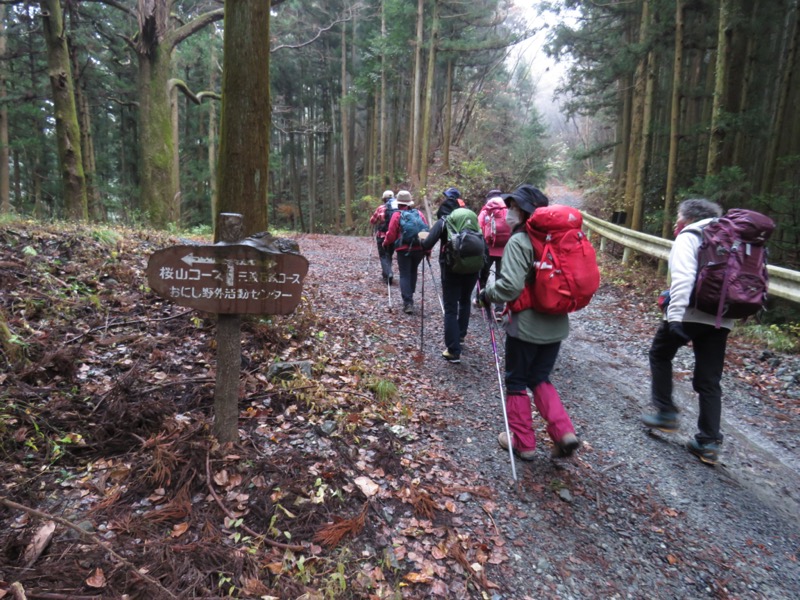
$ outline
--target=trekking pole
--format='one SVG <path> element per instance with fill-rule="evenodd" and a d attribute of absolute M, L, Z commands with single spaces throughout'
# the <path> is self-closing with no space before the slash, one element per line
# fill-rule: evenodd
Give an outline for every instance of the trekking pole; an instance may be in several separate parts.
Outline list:
<path fill-rule="evenodd" d="M 436 294 L 439 301 L 440 307 L 444 316 L 444 308 L 442 298 L 439 293 L 438 288 L 433 270 L 430 261 L 429 256 L 426 255 L 426 259 L 431 270 L 429 270 Z M 423 264 L 423 283 L 424 281 L 424 262 Z"/>
<path fill-rule="evenodd" d="M 509 426 L 505 398 L 504 387 L 500 369 L 499 359 L 494 329 L 493 319 L 487 319 L 496 369 L 499 386 L 504 424 L 506 434 L 508 442 L 508 448 L 511 465 L 512 475 L 514 482 L 518 481 L 517 477 L 513 452 L 513 440 Z M 478 293 L 480 296 L 480 285 L 478 282 Z"/>
<path fill-rule="evenodd" d="M 388 278 L 387 281 L 387 290 L 389 305 L 390 311 L 392 308 L 392 303 L 391 286 L 391 282 Z"/>
<path fill-rule="evenodd" d="M 424 317 L 425 287 L 425 261 L 422 261 L 422 267 L 423 271 L 422 278 L 421 303 L 420 307 L 421 319 L 420 347 L 420 353 L 424 354 L 423 344 L 424 342 Z"/>

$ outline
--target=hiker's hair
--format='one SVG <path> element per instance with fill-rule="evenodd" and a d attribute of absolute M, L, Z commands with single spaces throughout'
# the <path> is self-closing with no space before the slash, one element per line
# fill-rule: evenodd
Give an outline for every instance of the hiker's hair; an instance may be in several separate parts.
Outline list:
<path fill-rule="evenodd" d="M 718 204 L 709 200 L 701 198 L 695 198 L 682 201 L 678 208 L 678 214 L 682 216 L 687 220 L 693 222 L 707 218 L 720 217 L 723 213 L 722 207 Z"/>

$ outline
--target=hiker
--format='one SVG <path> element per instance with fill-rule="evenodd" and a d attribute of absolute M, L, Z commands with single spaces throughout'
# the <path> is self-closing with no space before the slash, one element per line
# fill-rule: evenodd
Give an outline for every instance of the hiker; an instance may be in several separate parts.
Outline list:
<path fill-rule="evenodd" d="M 444 315 L 444 339 L 446 347 L 441 356 L 450 363 L 460 363 L 460 359 L 463 343 L 468 331 L 471 308 L 471 296 L 482 267 L 488 259 L 488 254 L 480 232 L 477 217 L 473 211 L 467 208 L 457 208 L 447 215 L 438 219 L 428 232 L 419 235 L 423 249 L 430 251 L 436 243 L 440 242 L 439 262 L 440 266 Z M 476 259 L 475 267 L 462 269 L 455 265 L 452 257 L 448 256 L 454 235 L 467 230 L 474 232 L 481 240 L 480 254 Z"/>
<path fill-rule="evenodd" d="M 459 190 L 453 187 L 449 187 L 442 194 L 444 200 L 437 209 L 436 218 L 439 219 L 449 214 L 457 208 L 466 206 L 465 201 L 461 199 Z"/>
<path fill-rule="evenodd" d="M 391 217 L 398 208 L 396 199 L 392 190 L 385 190 L 382 196 L 383 201 L 381 205 L 376 208 L 370 219 L 375 234 L 382 273 L 383 282 L 389 284 L 393 283 L 392 261 L 394 250 L 392 247 L 387 248 L 383 244 Z"/>
<path fill-rule="evenodd" d="M 505 219 L 508 210 L 502 198 L 500 190 L 494 189 L 487 194 L 485 203 L 478 215 L 478 221 L 489 251 L 489 258 L 479 276 L 479 289 L 485 289 L 493 264 L 495 269 L 495 280 L 500 279 L 502 275 L 502 257 L 504 248 L 511 234 Z M 503 304 L 496 304 L 493 316 L 499 321 L 504 308 Z"/>
<path fill-rule="evenodd" d="M 533 428 L 531 403 L 525 388 L 532 390 L 534 405 L 547 423 L 547 432 L 553 442 L 552 457 L 570 457 L 580 444 L 571 421 L 555 388 L 549 378 L 558 356 L 561 343 L 569 334 L 569 318 L 567 314 L 547 314 L 528 308 L 517 312 L 510 312 L 506 324 L 505 367 L 506 406 L 509 429 L 513 437 L 512 444 L 515 454 L 524 460 L 533 460 L 535 456 L 536 440 Z M 539 190 L 528 184 L 522 184 L 514 192 L 501 196 L 508 208 L 506 220 L 512 233 L 503 253 L 503 277 L 488 285 L 480 294 L 480 303 L 487 308 L 493 302 L 512 302 L 520 296 L 526 284 L 526 278 L 535 260 L 533 245 L 525 230 L 525 222 L 536 209 L 549 204 L 548 198 Z M 508 451 L 509 441 L 505 431 L 498 436 L 499 445 Z"/>
<path fill-rule="evenodd" d="M 698 433 L 687 444 L 687 449 L 704 463 L 716 465 L 723 436 L 720 431 L 721 413 L 721 382 L 728 335 L 733 325 L 733 319 L 721 318 L 719 328 L 715 327 L 716 316 L 689 306 L 698 269 L 698 252 L 701 242 L 703 227 L 722 214 L 722 208 L 717 204 L 705 199 L 687 199 L 679 205 L 674 231 L 675 239 L 668 260 L 670 282 L 669 299 L 664 318 L 654 336 L 649 353 L 651 376 L 651 401 L 656 411 L 641 417 L 645 425 L 667 432 L 677 431 L 679 408 L 673 403 L 672 362 L 679 348 L 691 342 L 695 358 L 692 386 L 699 398 Z"/>
<path fill-rule="evenodd" d="M 413 313 L 413 298 L 416 288 L 418 273 L 418 268 L 425 255 L 420 245 L 420 241 L 417 235 L 419 231 L 409 233 L 402 228 L 401 221 L 410 221 L 414 224 L 412 219 L 402 219 L 404 213 L 414 212 L 408 216 L 416 217 L 417 228 L 420 219 L 426 232 L 428 228 L 424 215 L 414 207 L 414 202 L 409 191 L 402 190 L 397 193 L 396 199 L 399 210 L 392 215 L 383 243 L 384 248 L 394 248 L 397 258 L 400 290 L 403 303 L 403 311 L 407 314 Z"/>

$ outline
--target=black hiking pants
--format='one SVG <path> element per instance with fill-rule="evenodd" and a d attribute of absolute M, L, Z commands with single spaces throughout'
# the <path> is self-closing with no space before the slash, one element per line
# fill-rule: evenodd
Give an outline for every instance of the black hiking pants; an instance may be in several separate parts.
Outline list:
<path fill-rule="evenodd" d="M 721 387 L 720 383 L 723 371 L 728 329 L 716 329 L 713 325 L 691 322 L 683 322 L 682 326 L 686 334 L 691 338 L 695 361 L 692 385 L 699 398 L 698 432 L 695 437 L 699 443 L 721 443 L 724 437 L 720 431 L 721 415 Z M 678 409 L 672 399 L 673 377 L 672 362 L 679 348 L 686 343 L 670 333 L 667 320 L 662 322 L 654 337 L 649 353 L 649 358 L 651 373 L 651 401 L 658 410 L 678 413 Z"/>

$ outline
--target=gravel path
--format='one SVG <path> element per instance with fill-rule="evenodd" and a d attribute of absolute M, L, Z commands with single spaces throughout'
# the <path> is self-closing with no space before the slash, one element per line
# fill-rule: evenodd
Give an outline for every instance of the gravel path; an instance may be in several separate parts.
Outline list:
<path fill-rule="evenodd" d="M 518 484 L 512 481 L 509 457 L 495 442 L 502 423 L 498 378 L 488 325 L 476 308 L 460 365 L 450 365 L 439 357 L 443 348 L 441 312 L 426 275 L 425 361 L 421 367 L 434 387 L 440 390 L 439 417 L 450 425 L 439 433 L 454 465 L 469 472 L 476 483 L 494 490 L 492 521 L 511 559 L 487 574 L 499 587 L 492 599 L 561 598 L 747 598 L 792 599 L 800 597 L 800 567 L 797 562 L 800 545 L 800 461 L 797 438 L 800 397 L 800 359 L 730 343 L 728 361 L 735 366 L 724 377 L 723 431 L 726 437 L 718 467 L 707 467 L 690 455 L 682 445 L 694 434 L 698 407 L 691 386 L 692 353 L 687 348 L 676 357 L 676 398 L 683 411 L 678 434 L 649 432 L 638 419 L 648 409 L 649 383 L 647 351 L 659 318 L 652 304 L 639 303 L 627 290 L 605 282 L 590 307 L 572 316 L 572 335 L 564 342 L 553 377 L 584 444 L 573 460 L 550 459 L 550 445 L 540 419 L 535 415 L 540 458 L 529 463 L 517 461 Z M 496 333 L 502 371 L 504 333 Z M 482 516 L 477 501 L 472 508 L 476 525 Z M 410 321 L 398 326 L 419 327 L 419 316 Z"/>
<path fill-rule="evenodd" d="M 757 425 L 747 423 L 754 392 L 749 384 L 726 376 L 723 432 L 726 436 L 721 464 L 715 468 L 702 465 L 682 447 L 694 432 L 696 401 L 690 383 L 691 351 L 680 352 L 676 394 L 683 411 L 679 434 L 648 433 L 638 420 L 648 404 L 649 376 L 646 353 L 658 319 L 656 314 L 624 315 L 618 308 L 620 291 L 606 285 L 589 307 L 572 318 L 572 332 L 562 349 L 553 377 L 585 445 L 574 460 L 550 460 L 549 443 L 538 419 L 541 458 L 531 463 L 516 462 L 520 486 L 511 485 L 509 455 L 499 449 L 495 440 L 502 427 L 499 388 L 487 325 L 475 310 L 462 365 L 450 365 L 438 360 L 441 342 L 428 351 L 430 376 L 444 387 L 453 401 L 442 406 L 442 417 L 453 425 L 445 434 L 456 463 L 474 470 L 476 478 L 497 490 L 500 510 L 494 515 L 498 526 L 511 545 L 512 562 L 500 570 L 508 589 L 502 598 L 800 598 L 800 568 L 797 563 L 800 496 L 797 454 L 760 434 Z M 431 323 L 425 326 L 440 333 L 441 328 Z M 497 334 L 501 355 L 503 334 Z M 798 360 L 784 357 L 797 368 Z"/>

